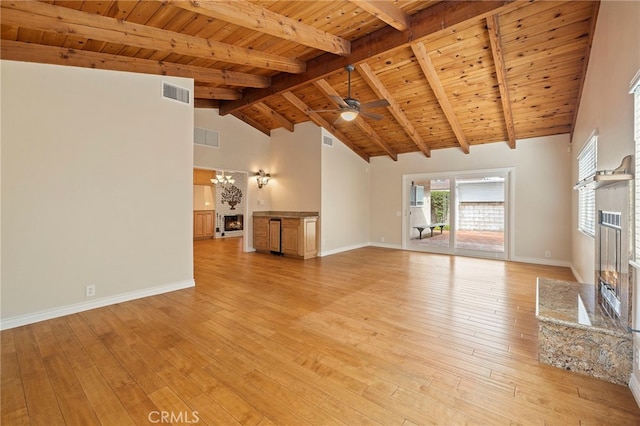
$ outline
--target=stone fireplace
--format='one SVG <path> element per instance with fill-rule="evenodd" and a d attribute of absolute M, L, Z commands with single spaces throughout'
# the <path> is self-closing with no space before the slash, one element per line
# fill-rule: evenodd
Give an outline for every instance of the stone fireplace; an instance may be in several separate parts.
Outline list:
<path fill-rule="evenodd" d="M 244 221 L 243 214 L 246 210 L 247 196 L 247 177 L 246 173 L 237 171 L 231 172 L 227 171 L 226 174 L 231 176 L 235 180 L 234 184 L 222 185 L 216 186 L 216 196 L 215 200 L 216 206 L 216 227 L 215 238 L 219 238 L 240 237 L 244 236 Z"/>
<path fill-rule="evenodd" d="M 560 281 L 538 278 L 536 316 L 538 320 L 538 358 L 540 362 L 622 385 L 627 385 L 633 369 L 633 343 L 630 330 L 632 319 L 632 270 L 629 266 L 632 253 L 633 186 L 629 183 L 632 177 L 628 165 L 630 157 L 626 157 L 621 166 L 616 170 L 599 172 L 585 182 L 576 185 L 577 190 L 594 190 L 596 211 L 595 248 L 595 272 L 592 283 L 583 283 Z"/>

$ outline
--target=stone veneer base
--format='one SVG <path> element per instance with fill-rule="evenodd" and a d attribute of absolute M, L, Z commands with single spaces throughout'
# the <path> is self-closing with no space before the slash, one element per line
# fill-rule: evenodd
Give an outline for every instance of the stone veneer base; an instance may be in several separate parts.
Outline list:
<path fill-rule="evenodd" d="M 632 335 L 621 321 L 608 316 L 600 306 L 595 285 L 542 278 L 537 279 L 536 316 L 538 320 L 538 358 L 540 362 L 567 370 L 587 375 L 614 383 L 624 385 L 628 385 L 632 373 L 633 351 Z"/>
<path fill-rule="evenodd" d="M 578 327 L 573 327 L 540 320 L 538 335 L 538 360 L 542 363 L 583 374 L 621 385 L 628 385 L 630 376 L 632 372 L 633 346 L 631 335 L 616 335 Z"/>

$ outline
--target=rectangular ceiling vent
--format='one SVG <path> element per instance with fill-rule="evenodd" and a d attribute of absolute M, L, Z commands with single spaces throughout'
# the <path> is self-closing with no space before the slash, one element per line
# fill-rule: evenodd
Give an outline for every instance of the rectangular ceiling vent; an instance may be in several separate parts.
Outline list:
<path fill-rule="evenodd" d="M 332 147 L 333 145 L 333 138 L 332 138 L 328 136 L 323 136 L 323 143 L 324 145 Z"/>
<path fill-rule="evenodd" d="M 200 128 L 194 128 L 194 143 L 199 145 L 203 145 L 216 148 L 219 148 L 219 132 L 211 130 Z"/>
<path fill-rule="evenodd" d="M 163 98 L 169 99 L 183 103 L 190 104 L 191 94 L 190 90 L 167 82 L 162 82 L 162 94 Z"/>

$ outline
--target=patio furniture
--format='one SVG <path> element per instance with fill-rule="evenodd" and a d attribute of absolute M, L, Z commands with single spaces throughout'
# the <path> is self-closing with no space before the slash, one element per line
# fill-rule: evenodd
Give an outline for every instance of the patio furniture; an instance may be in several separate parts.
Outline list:
<path fill-rule="evenodd" d="M 413 227 L 418 230 L 419 234 L 419 239 L 422 239 L 422 233 L 425 229 L 429 228 L 430 230 L 430 236 L 433 237 L 433 232 L 435 228 L 439 228 L 440 230 L 440 234 L 442 234 L 444 226 L 447 224 L 443 223 L 432 223 L 434 224 L 422 225 L 418 225 Z"/>

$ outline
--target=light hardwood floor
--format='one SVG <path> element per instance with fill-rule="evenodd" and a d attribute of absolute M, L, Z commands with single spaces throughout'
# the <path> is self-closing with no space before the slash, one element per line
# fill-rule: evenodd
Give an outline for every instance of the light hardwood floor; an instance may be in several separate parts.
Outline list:
<path fill-rule="evenodd" d="M 535 277 L 573 279 L 569 269 L 478 259 L 446 256 L 371 247 L 305 261 L 240 251 L 240 239 L 194 241 L 196 288 L 128 302 L 2 332 L 2 425 L 34 424 L 107 425 L 183 423 L 233 425 L 371 424 L 390 425 L 439 424 L 623 425 L 640 424 L 640 411 L 628 388 L 538 364 L 535 307 Z"/>

